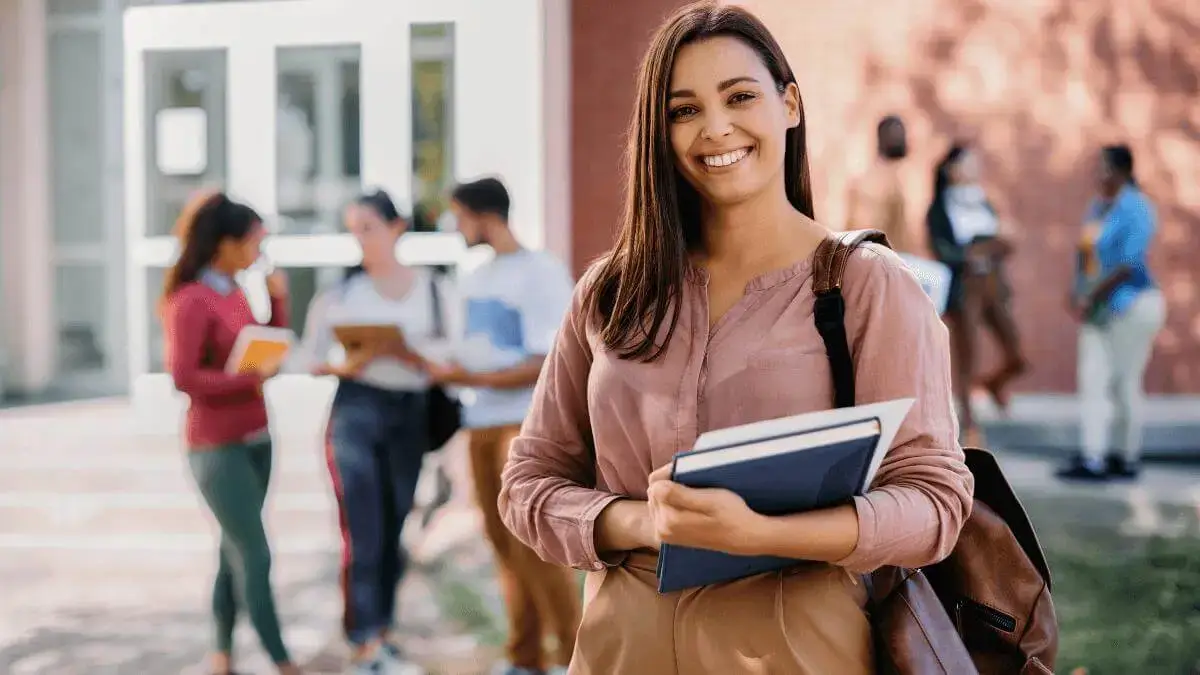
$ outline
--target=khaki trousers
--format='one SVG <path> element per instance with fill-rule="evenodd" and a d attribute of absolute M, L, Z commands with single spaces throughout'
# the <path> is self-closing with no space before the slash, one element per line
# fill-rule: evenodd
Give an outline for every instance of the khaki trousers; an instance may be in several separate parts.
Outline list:
<path fill-rule="evenodd" d="M 500 479 L 511 442 L 519 434 L 519 425 L 470 430 L 469 451 L 477 501 L 482 512 L 485 533 L 493 546 L 499 579 L 508 617 L 509 633 L 506 650 L 511 665 L 538 670 L 546 667 L 545 640 L 547 636 L 554 638 L 555 645 L 549 661 L 557 665 L 567 665 L 575 645 L 575 635 L 581 615 L 581 595 L 574 570 L 553 565 L 544 561 L 507 530 L 500 518 L 497 503 L 500 490 Z"/>
<path fill-rule="evenodd" d="M 874 672 L 871 630 L 864 608 L 868 594 L 861 581 L 840 568 L 827 565 L 800 567 L 780 573 L 764 574 L 734 582 L 662 595 L 657 592 L 656 554 L 634 553 L 620 566 L 589 574 L 585 586 L 585 609 L 568 675 L 868 675 Z"/>

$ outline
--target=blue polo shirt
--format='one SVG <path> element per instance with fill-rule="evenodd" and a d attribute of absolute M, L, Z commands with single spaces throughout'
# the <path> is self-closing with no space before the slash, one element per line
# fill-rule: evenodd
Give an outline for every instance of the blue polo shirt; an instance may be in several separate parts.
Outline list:
<path fill-rule="evenodd" d="M 1087 220 L 1100 220 L 1101 226 L 1094 246 L 1099 278 L 1106 277 L 1122 265 L 1131 269 L 1132 274 L 1115 289 L 1108 299 L 1108 309 L 1114 314 L 1120 314 L 1127 310 L 1141 292 L 1157 287 L 1146 264 L 1149 249 L 1158 225 L 1155 207 L 1136 186 L 1131 184 L 1122 188 L 1110 204 L 1097 200 L 1090 205 Z"/>

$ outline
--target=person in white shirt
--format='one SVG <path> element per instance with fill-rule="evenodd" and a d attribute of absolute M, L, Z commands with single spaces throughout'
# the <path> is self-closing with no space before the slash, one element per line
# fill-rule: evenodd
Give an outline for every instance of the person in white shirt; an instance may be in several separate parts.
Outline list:
<path fill-rule="evenodd" d="M 1005 264 L 1013 249 L 1012 242 L 981 184 L 981 168 L 977 151 L 964 142 L 952 146 L 935 170 L 934 197 L 926 216 L 930 242 L 938 260 L 950 268 L 952 275 L 947 309 L 944 316 L 950 326 L 956 358 L 955 386 L 959 401 L 961 426 L 964 444 L 979 445 L 983 443 L 982 433 L 975 423 L 970 404 L 970 390 L 975 383 L 977 347 L 975 333 L 980 323 L 992 333 L 1001 350 L 1003 361 L 997 370 L 981 378 L 980 383 L 1001 409 L 1007 409 L 1009 384 L 1027 370 L 1027 361 L 1022 351 L 1017 327 L 1011 311 L 1011 290 L 1005 274 Z"/>
<path fill-rule="evenodd" d="M 460 289 L 465 306 L 465 327 L 455 351 L 456 363 L 429 366 L 430 375 L 442 383 L 463 388 L 463 426 L 469 430 L 469 447 L 477 499 L 484 516 L 485 531 L 493 546 L 509 619 L 506 675 L 536 675 L 545 672 L 547 661 L 566 667 L 570 659 L 581 614 L 580 592 L 573 571 L 544 562 L 505 528 L 498 512 L 500 477 L 510 447 L 531 405 L 534 386 L 572 297 L 573 281 L 566 267 L 551 255 L 521 247 L 508 224 L 510 198 L 504 185 L 494 177 L 459 185 L 452 193 L 451 207 L 460 232 L 469 246 L 490 245 L 496 257 L 461 280 Z M 545 636 L 555 637 L 555 653 L 548 658 L 543 648 Z"/>
<path fill-rule="evenodd" d="M 424 457 L 430 450 L 427 416 L 429 379 L 424 370 L 425 359 L 447 354 L 448 342 L 438 337 L 438 328 L 454 318 L 435 316 L 435 306 L 452 306 L 451 288 L 430 270 L 405 266 L 396 257 L 396 244 L 408 225 L 385 192 L 363 195 L 345 210 L 345 225 L 362 249 L 362 264 L 348 271 L 344 281 L 314 298 L 306 319 L 303 339 L 291 366 L 319 375 L 333 375 L 339 379 L 327 429 L 327 458 L 338 503 L 343 539 L 342 587 L 344 595 L 344 629 L 352 648 L 352 674 L 424 672 L 404 659 L 389 636 L 394 617 L 397 588 L 407 565 L 399 543 L 402 526 L 411 510 Z M 371 325 L 394 324 L 404 337 L 391 344 L 369 345 L 348 351 L 335 343 L 334 327 L 341 325 Z"/>

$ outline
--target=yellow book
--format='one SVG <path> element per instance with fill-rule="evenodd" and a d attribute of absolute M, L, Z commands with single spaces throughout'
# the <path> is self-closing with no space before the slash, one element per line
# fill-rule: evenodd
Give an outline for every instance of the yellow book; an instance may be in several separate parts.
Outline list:
<path fill-rule="evenodd" d="M 248 325 L 240 332 L 225 367 L 225 371 L 230 374 L 241 374 L 255 371 L 263 367 L 271 368 L 281 364 L 294 343 L 295 335 L 290 329 L 259 325 Z"/>

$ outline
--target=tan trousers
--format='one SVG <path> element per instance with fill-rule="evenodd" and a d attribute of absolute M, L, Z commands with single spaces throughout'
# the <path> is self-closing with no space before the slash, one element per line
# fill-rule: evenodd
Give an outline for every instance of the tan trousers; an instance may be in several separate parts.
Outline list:
<path fill-rule="evenodd" d="M 655 554 L 634 553 L 622 566 L 589 573 L 585 586 L 585 609 L 568 675 L 867 675 L 874 672 L 871 630 L 864 608 L 867 596 L 863 583 L 842 569 L 826 565 L 761 575 L 731 583 L 661 595 L 657 591 Z"/>
<path fill-rule="evenodd" d="M 555 645 L 550 661 L 557 665 L 567 665 L 575 645 L 575 634 L 580 620 L 581 600 L 575 572 L 543 561 L 509 532 L 500 519 L 497 503 L 500 490 L 500 478 L 511 442 L 519 432 L 519 425 L 470 430 L 469 451 L 477 500 L 482 512 L 485 532 L 494 549 L 498 575 L 508 615 L 509 635 L 506 649 L 511 665 L 538 670 L 546 667 L 545 636 L 554 637 Z"/>

